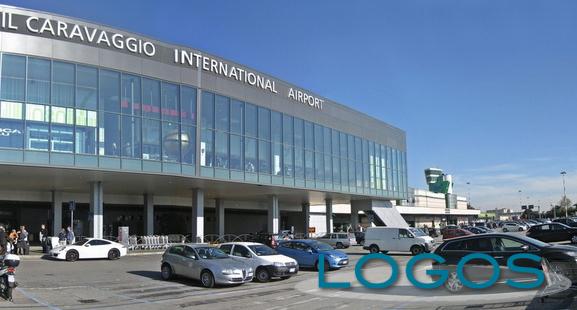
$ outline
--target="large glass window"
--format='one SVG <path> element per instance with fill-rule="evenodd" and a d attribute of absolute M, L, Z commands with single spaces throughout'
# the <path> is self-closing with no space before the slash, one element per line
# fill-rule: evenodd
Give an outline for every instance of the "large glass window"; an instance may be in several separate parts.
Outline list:
<path fill-rule="evenodd" d="M 243 170 L 243 149 L 244 151 L 243 137 L 236 135 L 230 135 L 230 169 Z"/>
<path fill-rule="evenodd" d="M 2 99 L 11 100 L 24 101 L 25 95 L 26 57 L 8 55 L 4 54 L 2 57 L 2 62 L 1 95 Z"/>
<path fill-rule="evenodd" d="M 331 129 L 326 127 L 324 127 L 323 133 L 323 137 L 324 145 L 323 150 L 325 154 L 330 155 L 331 151 Z"/>
<path fill-rule="evenodd" d="M 26 148 L 30 150 L 48 151 L 49 147 L 49 125 L 45 123 L 33 122 L 26 122 L 26 139 L 25 137 L 26 144 Z"/>
<path fill-rule="evenodd" d="M 314 134 L 313 125 L 311 122 L 305 121 L 304 124 L 304 129 L 305 145 L 305 149 L 312 150 L 314 149 Z"/>
<path fill-rule="evenodd" d="M 332 179 L 333 183 L 338 184 L 342 183 L 341 182 L 340 169 L 340 163 L 339 158 L 335 157 L 332 157 L 332 169 L 333 177 Z"/>
<path fill-rule="evenodd" d="M 314 180 L 315 173 L 314 168 L 314 155 L 313 151 L 305 150 L 304 158 L 305 164 L 305 178 L 310 180 Z"/>
<path fill-rule="evenodd" d="M 257 143 L 255 139 L 251 138 L 245 137 L 245 159 L 244 157 L 245 165 L 245 171 L 250 172 L 257 172 L 258 165 L 257 154 Z"/>
<path fill-rule="evenodd" d="M 29 58 L 28 61 L 27 88 L 27 101 L 30 102 L 48 104 L 50 101 L 50 84 L 51 66 L 51 62 L 48 60 L 33 58 Z"/>
<path fill-rule="evenodd" d="M 270 110 L 266 108 L 259 107 L 258 110 L 259 115 L 258 116 L 258 131 L 259 133 L 258 138 L 266 140 L 270 140 Z"/>
<path fill-rule="evenodd" d="M 347 156 L 347 141 L 346 134 L 345 134 L 341 132 L 339 134 L 340 153 L 340 157 L 342 158 L 346 158 Z"/>
<path fill-rule="evenodd" d="M 214 142 L 213 131 L 206 129 L 202 129 L 201 133 L 200 150 L 200 165 L 207 167 L 213 167 L 214 161 Z"/>
<path fill-rule="evenodd" d="M 57 125 L 53 123 L 51 126 L 51 143 L 50 147 L 51 151 L 56 152 L 73 153 L 74 149 L 74 127 L 70 125 Z"/>
<path fill-rule="evenodd" d="M 245 128 L 245 135 L 253 137 L 257 137 L 257 130 L 258 126 L 257 121 L 257 109 L 254 105 L 246 103 L 245 106 L 245 116 L 244 120 Z"/>
<path fill-rule="evenodd" d="M 215 97 L 215 111 L 216 129 L 224 131 L 229 131 L 229 98 L 217 95 Z"/>
<path fill-rule="evenodd" d="M 141 119 L 127 115 L 123 115 L 121 127 L 122 133 L 121 143 L 122 143 L 121 155 L 125 157 L 138 158 L 142 158 L 141 151 Z"/>
<path fill-rule="evenodd" d="M 303 121 L 302 119 L 294 118 L 294 143 L 295 147 L 303 148 L 304 146 L 304 136 L 303 125 Z"/>
<path fill-rule="evenodd" d="M 163 161 L 176 162 L 180 161 L 180 143 L 181 138 L 179 124 L 174 122 L 162 122 L 162 157 Z"/>
<path fill-rule="evenodd" d="M 230 113 L 230 130 L 232 133 L 243 134 L 243 121 L 244 103 L 240 101 L 236 100 L 232 99 L 234 100 L 231 100 Z"/>
<path fill-rule="evenodd" d="M 294 163 L 295 177 L 297 178 L 304 179 L 305 175 L 304 160 L 304 150 L 300 148 L 295 148 L 294 157 Z"/>
<path fill-rule="evenodd" d="M 161 96 L 160 87 L 160 81 L 148 79 L 143 77 L 142 82 L 142 116 L 150 118 L 160 119 Z"/>
<path fill-rule="evenodd" d="M 215 131 L 215 167 L 227 169 L 229 166 L 229 134 L 225 132 L 219 131 Z"/>
<path fill-rule="evenodd" d="M 24 126 L 24 122 L 20 119 L 0 119 L 0 147 L 7 148 L 14 148 L 23 149 Z"/>
<path fill-rule="evenodd" d="M 179 110 L 180 112 L 179 103 L 179 89 L 178 85 L 173 84 L 169 83 L 162 83 L 162 110 L 161 108 L 162 115 L 162 119 L 166 121 L 178 122 L 180 117 L 179 116 Z"/>
<path fill-rule="evenodd" d="M 332 182 L 332 169 L 331 156 L 329 155 L 324 155 L 324 167 L 325 181 L 329 183 Z"/>
<path fill-rule="evenodd" d="M 110 113 L 101 113 L 99 119 L 99 155 L 120 156 L 120 124 L 119 115 L 114 114 Z"/>
<path fill-rule="evenodd" d="M 323 140 L 323 127 L 317 124 L 314 124 L 314 150 L 318 152 L 322 152 L 323 150 L 324 145 Z"/>
<path fill-rule="evenodd" d="M 96 68 L 82 66 L 78 65 L 76 69 L 77 70 L 76 93 L 76 106 L 80 108 L 88 109 L 92 110 L 96 110 L 97 106 L 97 100 L 98 78 L 97 80 L 98 72 Z"/>
<path fill-rule="evenodd" d="M 315 157 L 315 176 L 316 180 L 320 181 L 324 181 L 324 166 L 323 155 L 320 153 L 316 152 L 314 153 Z"/>
<path fill-rule="evenodd" d="M 339 156 L 339 133 L 338 131 L 333 129 L 332 132 L 332 150 L 331 152 L 333 156 Z"/>
<path fill-rule="evenodd" d="M 271 114 L 271 137 L 273 142 L 276 142 L 281 143 L 282 141 L 282 114 L 278 112 L 272 111 Z"/>
<path fill-rule="evenodd" d="M 189 87 L 184 86 L 180 86 L 181 98 L 181 119 L 182 123 L 189 124 L 193 125 L 196 124 L 196 114 L 197 106 L 196 104 L 197 100 L 197 96 L 196 89 Z"/>
<path fill-rule="evenodd" d="M 141 96 L 141 78 L 133 75 L 126 74 L 122 74 L 121 89 L 121 109 L 122 113 L 130 115 L 139 116 L 141 115 L 141 107 L 142 103 Z"/>
<path fill-rule="evenodd" d="M 202 128 L 214 128 L 214 94 L 206 92 L 202 93 L 201 117 L 201 124 Z"/>
<path fill-rule="evenodd" d="M 142 148 L 142 158 L 148 160 L 161 160 L 161 126 L 160 121 L 156 120 L 146 119 L 142 119 L 142 139 L 143 143 Z"/>
<path fill-rule="evenodd" d="M 76 153 L 85 154 L 97 154 L 97 113 L 94 111 L 90 111 L 78 109 L 76 111 L 76 118 L 75 145 Z"/>
<path fill-rule="evenodd" d="M 293 117 L 288 115 L 284 115 L 282 116 L 283 134 L 283 143 L 289 145 L 293 145 L 293 134 L 294 136 L 293 129 Z"/>
<path fill-rule="evenodd" d="M 75 66 L 73 64 L 54 61 L 53 63 L 51 104 L 53 105 L 69 107 L 74 107 L 75 70 Z"/>
<path fill-rule="evenodd" d="M 3 101 L 1 102 L 0 103 L 0 118 L 16 119 L 21 120 L 23 119 L 23 104 L 18 102 L 15 102 Z"/>
<path fill-rule="evenodd" d="M 191 126 L 186 126 L 182 125 L 181 143 L 182 163 L 191 164 L 195 164 L 195 157 L 196 135 L 196 128 Z"/>
<path fill-rule="evenodd" d="M 282 175 L 283 168 L 282 163 L 282 159 L 283 151 L 282 144 L 278 143 L 272 143 L 272 174 L 274 175 L 278 175 L 278 176 Z"/>
<path fill-rule="evenodd" d="M 258 168 L 259 173 L 263 173 L 270 174 L 271 172 L 271 157 L 270 142 L 259 140 L 258 150 L 259 158 L 259 164 Z"/>
<path fill-rule="evenodd" d="M 283 148 L 283 171 L 285 176 L 288 177 L 294 177 L 294 173 L 293 154 L 293 148 L 292 146 L 284 145 Z"/>
<path fill-rule="evenodd" d="M 100 109 L 110 112 L 120 112 L 120 73 L 108 70 L 100 70 L 99 81 L 99 97 Z"/>

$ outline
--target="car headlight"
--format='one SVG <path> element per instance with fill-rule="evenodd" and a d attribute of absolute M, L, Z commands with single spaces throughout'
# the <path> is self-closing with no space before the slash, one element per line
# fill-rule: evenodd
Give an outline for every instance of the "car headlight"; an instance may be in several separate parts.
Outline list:
<path fill-rule="evenodd" d="M 253 268 L 251 267 L 249 267 L 248 272 L 253 272 Z"/>
<path fill-rule="evenodd" d="M 232 275 L 234 274 L 234 270 L 230 269 L 224 269 L 223 271 L 222 269 L 222 274 L 225 275 Z"/>
<path fill-rule="evenodd" d="M 275 262 L 272 264 L 276 267 L 283 267 L 286 265 L 283 263 L 279 262 Z"/>

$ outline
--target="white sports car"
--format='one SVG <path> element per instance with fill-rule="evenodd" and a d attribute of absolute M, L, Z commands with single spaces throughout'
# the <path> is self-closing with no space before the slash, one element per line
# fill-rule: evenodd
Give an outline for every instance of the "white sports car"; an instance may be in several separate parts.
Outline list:
<path fill-rule="evenodd" d="M 86 259 L 107 258 L 111 260 L 117 259 L 127 254 L 127 248 L 122 244 L 103 239 L 93 238 L 87 238 L 89 239 L 84 239 L 73 244 L 64 246 L 59 246 L 52 249 L 49 253 L 51 257 L 58 259 L 70 261 L 75 261 L 78 259 Z"/>

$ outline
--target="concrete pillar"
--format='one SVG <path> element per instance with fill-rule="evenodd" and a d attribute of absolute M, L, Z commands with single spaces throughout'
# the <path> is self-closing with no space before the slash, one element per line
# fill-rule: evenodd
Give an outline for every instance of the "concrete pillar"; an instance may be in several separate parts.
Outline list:
<path fill-rule="evenodd" d="M 144 194 L 144 229 L 144 235 L 154 235 L 154 197 L 152 194 L 146 193 L 148 194 Z"/>
<path fill-rule="evenodd" d="M 90 232 L 91 236 L 95 238 L 103 238 L 103 190 L 102 183 L 99 181 L 95 182 L 90 182 L 90 213 L 91 217 Z"/>
<path fill-rule="evenodd" d="M 360 210 L 360 208 L 357 203 L 354 202 L 356 201 L 352 201 L 350 202 L 351 208 L 351 226 L 354 231 L 358 231 L 359 220 L 358 213 Z"/>
<path fill-rule="evenodd" d="M 192 215 L 191 219 L 192 229 L 191 236 L 192 242 L 202 243 L 204 235 L 204 191 L 201 189 L 192 189 Z"/>
<path fill-rule="evenodd" d="M 279 232 L 279 223 L 280 213 L 278 203 L 278 198 L 276 195 L 272 195 L 269 200 L 268 213 L 268 232 L 274 234 L 278 234 Z"/>
<path fill-rule="evenodd" d="M 225 233 L 225 216 L 224 201 L 221 199 L 216 199 L 215 202 L 216 225 L 215 229 L 216 233 L 220 236 L 223 236 Z"/>
<path fill-rule="evenodd" d="M 326 220 L 326 227 L 327 233 L 332 233 L 333 231 L 333 218 L 332 213 L 333 215 L 332 208 L 332 199 L 327 199 L 325 200 L 326 208 L 326 214 L 325 212 Z"/>
<path fill-rule="evenodd" d="M 51 212 L 52 222 L 52 236 L 57 236 L 60 231 L 61 231 L 62 227 L 62 193 L 57 191 L 51 191 L 52 197 L 51 201 L 52 203 L 51 207 L 52 214 Z"/>
<path fill-rule="evenodd" d="M 302 210 L 304 226 L 304 236 L 309 237 L 310 237 L 310 234 L 308 233 L 308 229 L 310 225 L 310 203 L 303 203 L 302 206 Z"/>

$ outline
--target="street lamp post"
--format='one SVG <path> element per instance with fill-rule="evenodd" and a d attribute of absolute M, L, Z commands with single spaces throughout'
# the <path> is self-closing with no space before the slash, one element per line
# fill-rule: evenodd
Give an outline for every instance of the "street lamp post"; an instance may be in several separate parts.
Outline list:
<path fill-rule="evenodd" d="M 519 195 L 519 199 L 520 207 L 522 206 L 522 191 L 520 190 L 518 190 Z"/>
<path fill-rule="evenodd" d="M 470 182 L 466 182 L 468 195 L 468 205 L 471 206 L 471 202 L 470 189 Z"/>
<path fill-rule="evenodd" d="M 566 190 L 565 177 L 566 173 L 565 171 L 561 171 L 560 174 L 562 175 L 563 185 L 563 202 L 565 205 L 566 201 Z M 565 216 L 567 219 L 568 215 L 568 206 L 565 206 Z"/>

